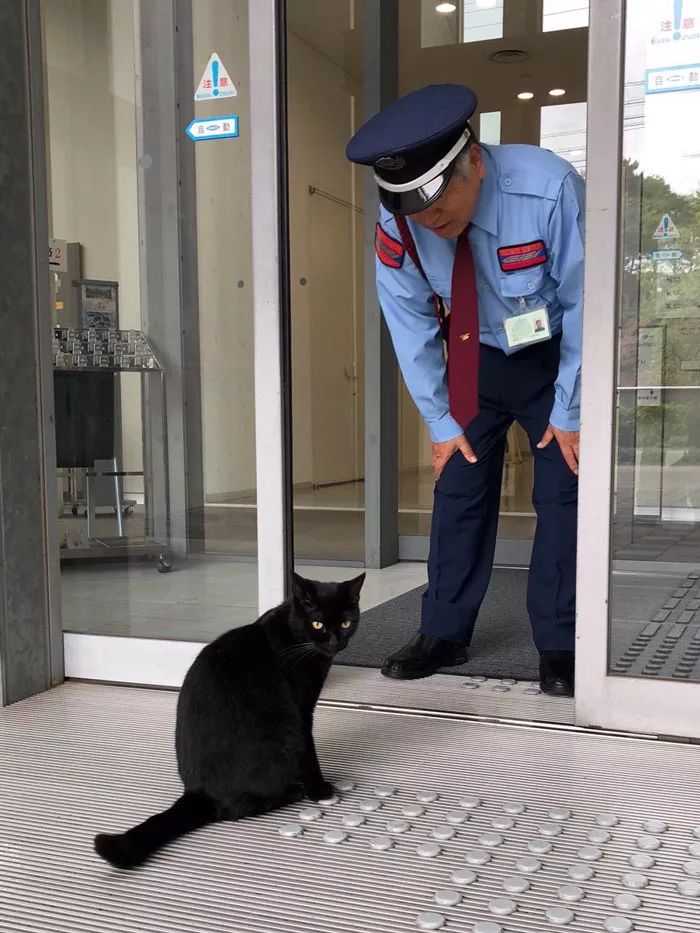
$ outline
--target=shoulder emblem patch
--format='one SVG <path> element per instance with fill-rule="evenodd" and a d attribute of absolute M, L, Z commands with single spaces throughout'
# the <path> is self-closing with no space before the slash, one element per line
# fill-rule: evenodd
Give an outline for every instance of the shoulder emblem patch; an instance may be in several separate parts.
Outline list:
<path fill-rule="evenodd" d="M 400 240 L 396 240 L 391 236 L 377 223 L 375 229 L 375 250 L 379 259 L 385 266 L 396 269 L 401 268 L 406 250 L 405 246 Z"/>
<path fill-rule="evenodd" d="M 497 250 L 500 267 L 503 272 L 511 272 L 525 269 L 545 263 L 548 257 L 545 245 L 543 240 L 537 240 L 528 243 L 510 246 L 501 247 Z"/>

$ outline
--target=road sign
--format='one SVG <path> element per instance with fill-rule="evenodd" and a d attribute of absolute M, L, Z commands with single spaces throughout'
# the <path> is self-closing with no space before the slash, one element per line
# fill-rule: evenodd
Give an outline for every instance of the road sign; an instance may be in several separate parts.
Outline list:
<path fill-rule="evenodd" d="M 203 75 L 194 95 L 194 101 L 214 100 L 237 96 L 237 91 L 226 69 L 217 53 L 213 53 L 204 71 Z"/>
<path fill-rule="evenodd" d="M 650 251 L 652 260 L 656 262 L 663 261 L 674 261 L 682 259 L 684 255 L 683 251 L 679 249 L 658 249 Z"/>
<path fill-rule="evenodd" d="M 669 214 L 665 213 L 662 217 L 653 235 L 653 239 L 668 239 L 677 238 L 681 235 L 673 222 Z"/>
<path fill-rule="evenodd" d="M 193 120 L 186 129 L 187 136 L 194 141 L 233 138 L 238 137 L 239 133 L 238 115 L 228 115 L 226 116 Z"/>

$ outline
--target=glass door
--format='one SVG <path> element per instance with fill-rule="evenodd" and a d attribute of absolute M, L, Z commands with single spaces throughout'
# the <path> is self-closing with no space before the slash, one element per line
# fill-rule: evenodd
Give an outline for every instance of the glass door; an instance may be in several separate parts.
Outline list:
<path fill-rule="evenodd" d="M 229 628 L 249 623 L 284 596 L 286 565 L 281 440 L 278 253 L 268 245 L 277 238 L 277 115 L 275 75 L 276 4 L 241 1 L 168 4 L 105 0 L 46 0 L 41 4 L 46 92 L 50 231 L 53 239 L 51 283 L 58 509 L 54 527 L 61 558 L 61 595 L 67 676 L 176 686 L 201 645 Z M 262 175 L 265 183 L 252 218 L 252 192 Z M 262 302 L 264 320 L 256 318 L 256 300 Z M 256 326 L 266 339 L 255 341 Z M 262 87 L 251 92 L 259 74 Z"/>
<path fill-rule="evenodd" d="M 584 384 L 579 555 L 579 591 L 588 595 L 579 607 L 577 717 L 580 724 L 700 738 L 700 144 L 697 114 L 700 95 L 700 4 L 629 0 L 622 20 L 620 3 L 609 2 L 592 11 L 591 104 L 589 130 L 588 223 L 584 358 Z"/>
<path fill-rule="evenodd" d="M 424 84 L 454 81 L 475 88 L 480 104 L 475 127 L 483 144 L 520 143 L 539 145 L 567 158 L 585 178 L 588 18 L 588 2 L 550 2 L 523 4 L 502 0 L 441 4 L 425 1 L 401 4 L 402 38 L 400 50 L 402 92 Z M 427 560 L 434 487 L 429 433 L 422 422 L 403 384 L 399 388 L 399 512 L 400 554 L 405 559 Z M 529 566 L 536 519 L 532 503 L 533 463 L 527 434 L 514 422 L 508 433 L 501 491 L 496 564 Z"/>
<path fill-rule="evenodd" d="M 527 4 L 499 1 L 440 4 L 430 0 L 406 0 L 394 7 L 397 25 L 383 29 L 375 18 L 376 5 L 357 0 L 329 0 L 321 5 L 307 0 L 287 0 L 291 271 L 292 373 L 295 558 L 300 562 L 373 562 L 372 527 L 380 485 L 399 489 L 390 525 L 398 530 L 400 557 L 406 560 L 426 561 L 433 499 L 430 438 L 398 373 L 396 410 L 388 420 L 397 436 L 386 440 L 381 468 L 371 457 L 377 441 L 381 392 L 373 379 L 379 366 L 371 353 L 375 312 L 373 226 L 378 210 L 374 193 L 369 199 L 365 189 L 367 174 L 346 161 L 345 146 L 359 124 L 371 113 L 377 84 L 391 97 L 431 83 L 454 82 L 474 86 L 481 104 L 475 125 L 484 144 L 528 143 L 552 149 L 585 171 L 587 22 L 589 5 L 585 1 Z M 527 566 L 536 522 L 531 500 L 533 473 L 529 441 L 517 424 L 509 432 L 503 483 L 498 561 Z M 368 43 L 378 43 L 378 60 L 367 53 Z M 393 472 L 390 484 L 372 474 Z"/>

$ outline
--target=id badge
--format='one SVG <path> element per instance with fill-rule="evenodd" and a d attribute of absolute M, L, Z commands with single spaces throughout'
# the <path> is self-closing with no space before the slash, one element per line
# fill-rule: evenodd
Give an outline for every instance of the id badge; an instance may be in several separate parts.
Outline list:
<path fill-rule="evenodd" d="M 542 306 L 527 311 L 504 320 L 504 328 L 509 348 L 514 348 L 550 339 L 551 333 L 548 312 L 546 307 Z"/>

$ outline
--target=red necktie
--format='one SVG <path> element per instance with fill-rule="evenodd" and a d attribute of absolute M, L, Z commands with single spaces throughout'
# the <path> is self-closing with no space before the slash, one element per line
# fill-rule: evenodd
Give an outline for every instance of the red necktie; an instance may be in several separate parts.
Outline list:
<path fill-rule="evenodd" d="M 448 357 L 448 389 L 451 414 L 462 427 L 466 427 L 478 412 L 479 325 L 478 302 L 474 263 L 466 229 L 458 238 L 452 275 L 451 298 L 451 312 L 449 318 Z"/>
<path fill-rule="evenodd" d="M 458 238 L 452 274 L 450 315 L 445 319 L 440 299 L 436 298 L 436 312 L 443 336 L 447 343 L 448 359 L 447 374 L 450 412 L 460 426 L 466 427 L 478 412 L 479 327 L 478 302 L 474 264 L 468 237 L 468 227 Z M 417 251 L 413 237 L 405 217 L 398 215 L 395 218 L 403 245 L 424 279 L 428 281 Z"/>

